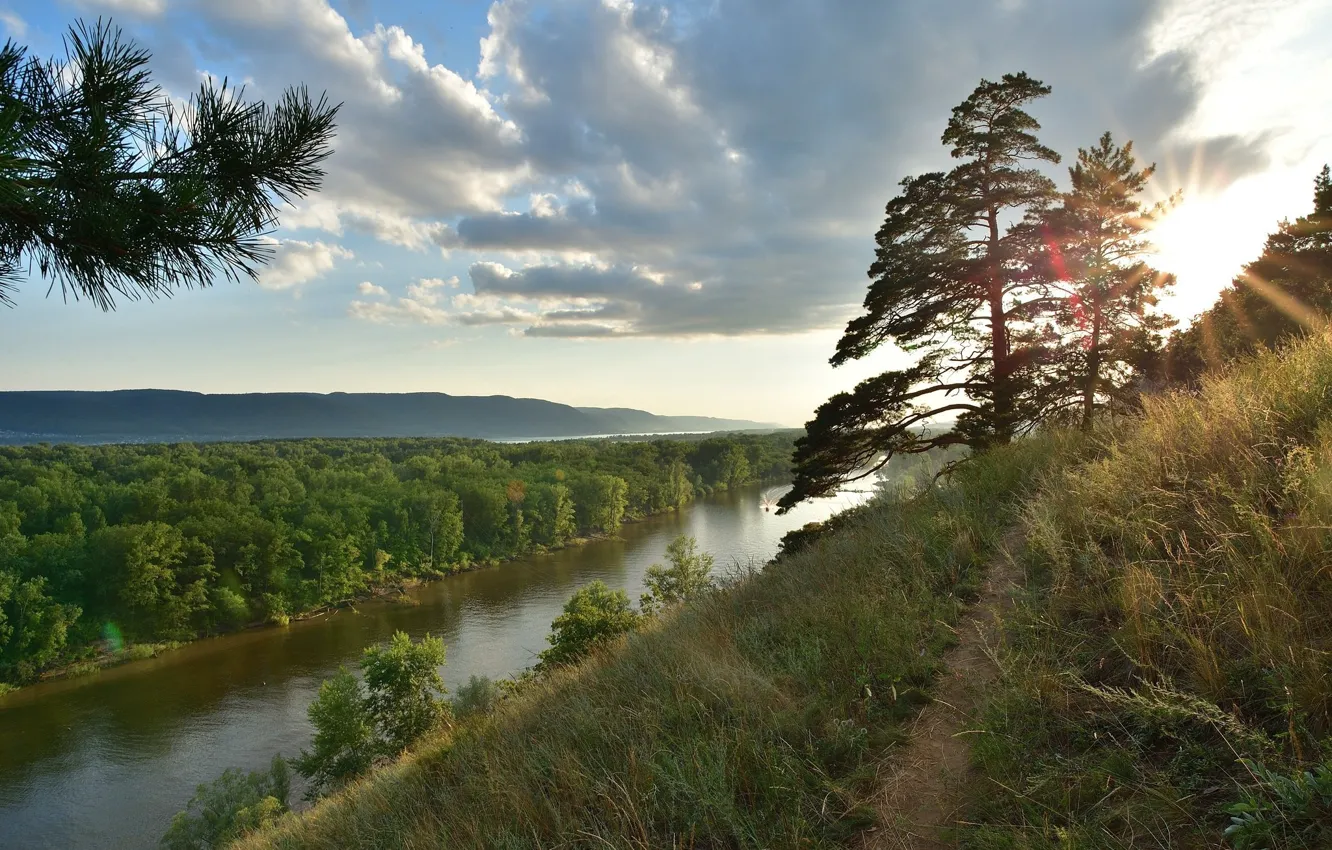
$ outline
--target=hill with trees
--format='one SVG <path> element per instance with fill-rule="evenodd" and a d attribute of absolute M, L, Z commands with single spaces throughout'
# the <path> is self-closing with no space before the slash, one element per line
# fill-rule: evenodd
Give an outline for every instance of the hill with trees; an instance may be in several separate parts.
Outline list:
<path fill-rule="evenodd" d="M 125 390 L 101 392 L 69 391 L 0 391 L 0 444 L 27 444 L 41 442 L 117 443 L 226 441 L 312 437 L 460 437 L 509 440 L 652 433 L 659 434 L 706 431 L 771 430 L 781 427 L 769 423 L 691 416 L 661 416 L 634 409 L 577 408 L 544 400 L 493 396 L 453 396 L 441 393 L 378 394 L 374 393 L 285 393 L 211 394 L 164 390 Z"/>

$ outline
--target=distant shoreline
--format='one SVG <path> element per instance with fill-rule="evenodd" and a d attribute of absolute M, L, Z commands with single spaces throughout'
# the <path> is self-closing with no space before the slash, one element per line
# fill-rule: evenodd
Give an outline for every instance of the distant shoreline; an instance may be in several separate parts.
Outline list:
<path fill-rule="evenodd" d="M 701 438 L 715 435 L 764 434 L 802 429 L 775 426 L 770 428 L 755 428 L 720 430 L 647 431 L 557 436 L 509 437 L 489 437 L 452 434 L 414 435 L 306 435 L 302 436 L 238 435 L 205 436 L 193 435 L 91 435 L 60 433 L 29 433 L 0 431 L 0 446 L 69 445 L 104 446 L 127 445 L 168 445 L 226 443 L 249 443 L 312 440 L 359 440 L 363 439 L 424 440 L 456 439 L 511 444 L 589 440 L 667 439 L 674 438 Z"/>
<path fill-rule="evenodd" d="M 453 437 L 497 441 L 526 441 L 698 433 L 783 430 L 775 423 L 707 416 L 661 415 L 633 408 L 578 407 L 540 399 L 505 396 L 456 396 L 443 393 L 262 393 L 210 394 L 173 390 L 139 389 L 103 391 L 46 390 L 0 391 L 0 443 L 145 444 L 191 442 L 245 442 L 276 439 Z"/>

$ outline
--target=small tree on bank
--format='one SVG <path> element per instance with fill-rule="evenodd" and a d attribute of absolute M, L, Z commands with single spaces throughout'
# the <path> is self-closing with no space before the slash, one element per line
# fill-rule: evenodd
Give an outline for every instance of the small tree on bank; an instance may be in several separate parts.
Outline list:
<path fill-rule="evenodd" d="M 582 659 L 595 647 L 634 630 L 639 624 L 641 615 L 632 608 L 628 595 L 622 590 L 612 590 L 603 582 L 598 579 L 576 592 L 564 606 L 563 613 L 552 622 L 552 633 L 547 637 L 551 647 L 540 654 L 540 667 L 547 668 L 569 664 Z"/>
<path fill-rule="evenodd" d="M 640 609 L 646 614 L 651 614 L 661 609 L 696 597 L 712 586 L 710 575 L 715 563 L 712 555 L 698 551 L 696 538 L 681 535 L 668 544 L 666 556 L 670 566 L 654 564 L 647 571 L 644 582 L 649 592 L 640 597 Z"/>
<path fill-rule="evenodd" d="M 442 700 L 445 690 L 438 668 L 445 663 L 446 651 L 442 638 L 426 636 L 416 643 L 405 632 L 396 632 L 388 644 L 366 648 L 362 661 L 366 690 L 366 707 L 388 752 L 400 751 L 419 738 L 439 721 L 448 706 Z"/>
<path fill-rule="evenodd" d="M 365 772 L 372 764 L 376 751 L 373 721 L 366 709 L 363 692 L 359 683 L 351 672 L 343 667 L 334 677 L 322 683 L 318 695 L 308 708 L 308 716 L 315 729 L 312 750 L 302 752 L 294 762 L 297 771 L 311 781 L 308 797 L 316 797 Z"/>
<path fill-rule="evenodd" d="M 834 366 L 866 356 L 887 341 L 918 355 L 914 366 L 873 377 L 822 404 L 796 447 L 794 487 L 778 503 L 781 513 L 804 499 L 826 494 L 843 482 L 874 474 L 894 455 L 956 444 L 975 446 L 1006 442 L 1030 420 L 1029 366 L 1037 348 L 1032 339 L 1032 318 L 1048 304 L 1039 282 L 1019 273 L 1024 232 L 1000 229 L 1004 219 L 1043 211 L 1055 197 L 1055 184 L 1027 163 L 1058 162 L 1060 157 L 1034 136 L 1040 125 L 1023 107 L 1051 91 L 1046 85 L 1022 73 L 1005 75 L 1000 82 L 983 81 L 954 111 L 941 140 L 962 163 L 947 173 L 932 173 L 903 180 L 901 193 L 887 205 L 885 222 L 876 236 L 878 246 L 863 316 L 851 320 L 832 360 Z M 955 426 L 928 433 L 924 424 L 955 415 Z"/>
<path fill-rule="evenodd" d="M 399 630 L 386 645 L 367 647 L 362 656 L 364 686 L 345 668 L 321 685 L 319 695 L 307 711 L 316 731 L 312 751 L 304 751 L 295 761 L 296 770 L 312 781 L 311 796 L 322 794 L 367 771 L 377 755 L 394 755 L 420 738 L 448 713 L 448 705 L 442 700 L 445 690 L 437 668 L 445 663 L 445 646 L 440 638 L 427 636 L 416 642 Z"/>
<path fill-rule="evenodd" d="M 317 190 L 339 107 L 310 97 L 305 88 L 289 89 L 276 105 L 246 102 L 241 91 L 207 80 L 184 109 L 176 108 L 149 78 L 148 52 L 122 40 L 120 31 L 100 21 L 92 27 L 80 23 L 70 29 L 64 61 L 41 61 L 10 40 L 0 50 L 0 301 L 7 301 L 32 263 L 68 297 L 86 298 L 102 309 L 113 309 L 116 295 L 132 299 L 170 295 L 176 287 L 206 287 L 218 276 L 233 280 L 255 276 L 273 254 L 265 234 L 275 227 L 278 206 Z"/>

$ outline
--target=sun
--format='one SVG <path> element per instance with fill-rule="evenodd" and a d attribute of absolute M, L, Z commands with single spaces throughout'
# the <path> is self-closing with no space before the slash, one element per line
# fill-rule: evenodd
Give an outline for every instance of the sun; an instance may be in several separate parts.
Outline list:
<path fill-rule="evenodd" d="M 1187 199 L 1164 217 L 1151 233 L 1151 239 L 1156 249 L 1153 265 L 1161 271 L 1176 275 L 1176 284 L 1171 299 L 1174 313 L 1181 318 L 1195 314 L 1209 306 L 1240 270 L 1244 262 L 1252 258 L 1248 245 L 1248 234 L 1236 225 L 1233 211 L 1216 198 Z"/>
<path fill-rule="evenodd" d="M 1151 262 L 1158 270 L 1176 275 L 1175 292 L 1162 303 L 1165 310 L 1185 322 L 1213 304 L 1219 293 L 1241 273 L 1245 265 L 1258 257 L 1268 234 L 1274 231 L 1283 217 L 1294 218 L 1304 212 L 1306 188 L 1300 185 L 1298 174 L 1265 172 L 1236 181 L 1219 190 L 1204 189 L 1205 181 L 1193 180 L 1183 187 L 1182 201 L 1162 217 L 1149 236 L 1156 250 Z"/>

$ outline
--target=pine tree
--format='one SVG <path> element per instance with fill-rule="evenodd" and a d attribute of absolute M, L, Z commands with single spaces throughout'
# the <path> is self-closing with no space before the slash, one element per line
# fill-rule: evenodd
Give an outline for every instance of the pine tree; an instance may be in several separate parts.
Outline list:
<path fill-rule="evenodd" d="M 1107 131 L 1091 149 L 1079 149 L 1077 163 L 1069 169 L 1071 185 L 1058 208 L 1030 223 L 1040 231 L 1032 264 L 1050 292 L 1060 295 L 1055 320 L 1061 342 L 1046 359 L 1051 379 L 1045 395 L 1042 419 L 1076 410 L 1083 429 L 1089 429 L 1099 408 L 1128 405 L 1141 364 L 1161 347 L 1161 334 L 1175 321 L 1153 309 L 1174 280 L 1152 268 L 1144 259 L 1153 249 L 1145 234 L 1173 204 L 1175 197 L 1147 208 L 1139 199 L 1155 172 L 1155 164 L 1139 169 L 1131 141 L 1118 147 Z"/>
<path fill-rule="evenodd" d="M 113 308 L 116 296 L 131 298 L 169 296 L 176 287 L 208 287 L 218 276 L 231 280 L 255 276 L 273 250 L 265 235 L 275 227 L 278 206 L 319 188 L 339 106 L 312 100 L 305 88 L 289 89 L 275 106 L 244 101 L 243 91 L 206 81 L 183 110 L 173 105 L 150 79 L 147 52 L 121 39 L 121 31 L 99 21 L 94 27 L 78 23 L 68 32 L 65 61 L 40 61 L 10 40 L 0 50 L 0 301 L 7 301 L 34 264 L 38 273 L 58 284 L 64 297 L 85 298 L 104 310 Z"/>
<path fill-rule="evenodd" d="M 1034 282 L 1019 273 L 1024 242 L 1020 231 L 1002 229 L 1003 222 L 1045 208 L 1055 197 L 1054 183 L 1029 164 L 1060 161 L 1058 155 L 1035 138 L 1040 125 L 1023 107 L 1050 92 L 1050 88 L 1022 73 L 1005 75 L 1000 82 L 982 81 L 966 101 L 954 108 L 942 141 L 962 163 L 947 173 L 937 172 L 904 179 L 901 193 L 887 204 L 863 314 L 850 322 L 831 362 L 835 366 L 863 357 L 889 341 L 917 358 L 912 366 L 876 376 L 822 404 L 797 445 L 794 488 L 779 502 L 782 513 L 805 498 L 826 494 L 842 483 L 872 475 L 894 455 L 959 444 L 978 446 L 1005 442 L 1029 424 L 1031 372 L 1039 348 L 1031 320 L 1046 304 Z M 950 415 L 957 418 L 952 428 L 939 423 Z"/>

